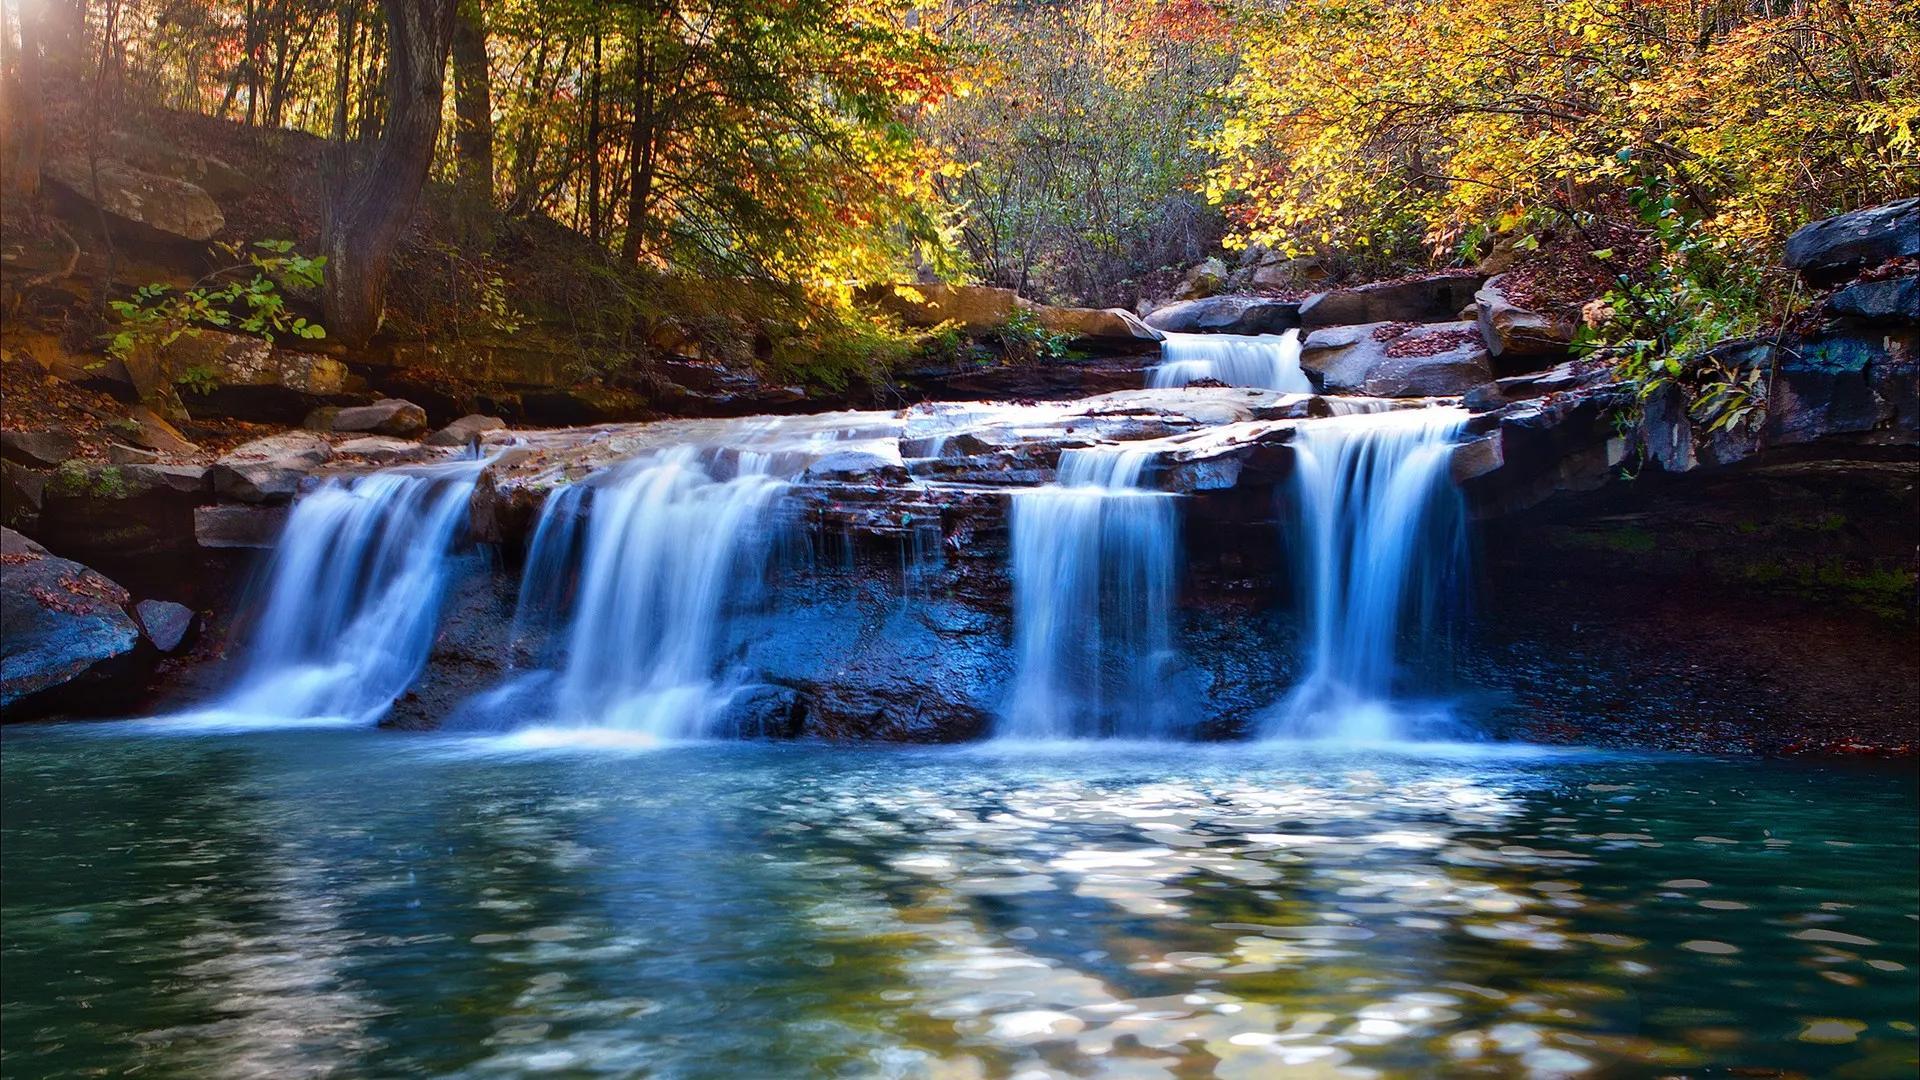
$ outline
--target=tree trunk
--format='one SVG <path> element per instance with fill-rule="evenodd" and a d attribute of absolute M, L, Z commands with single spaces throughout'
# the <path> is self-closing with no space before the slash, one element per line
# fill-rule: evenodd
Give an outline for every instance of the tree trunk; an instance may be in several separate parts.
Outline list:
<path fill-rule="evenodd" d="M 411 221 L 432 162 L 440 130 L 446 66 L 454 25 L 454 0 L 383 0 L 387 26 L 386 116 L 369 165 L 329 199 L 322 244 L 328 258 L 324 279 L 325 327 L 329 335 L 351 347 L 363 345 L 379 328 L 391 258 Z"/>
<path fill-rule="evenodd" d="M 587 148 L 589 238 L 598 244 L 602 236 L 601 173 L 600 149 L 602 46 L 602 29 L 596 19 L 592 42 L 592 66 L 589 88 L 589 110 Z"/>
<path fill-rule="evenodd" d="M 455 146 L 459 212 L 469 239 L 477 239 L 480 227 L 492 205 L 494 172 L 491 85 L 483 14 L 477 0 L 463 0 L 455 23 L 451 47 L 455 89 Z"/>
<path fill-rule="evenodd" d="M 628 221 L 622 249 L 623 258 L 629 262 L 637 262 L 641 253 L 648 220 L 655 169 L 656 126 L 655 99 L 657 73 L 654 58 L 656 28 L 648 5 L 642 5 L 641 25 L 636 26 L 633 117 L 631 126 L 630 179 L 628 191 Z"/>

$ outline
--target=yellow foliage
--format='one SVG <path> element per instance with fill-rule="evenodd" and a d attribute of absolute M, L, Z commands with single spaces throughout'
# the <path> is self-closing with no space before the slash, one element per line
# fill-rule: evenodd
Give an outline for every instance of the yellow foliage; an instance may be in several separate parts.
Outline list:
<path fill-rule="evenodd" d="M 1576 215 L 1623 186 L 1654 176 L 1685 195 L 1711 241 L 1769 252 L 1806 219 L 1920 192 L 1920 4 L 1899 0 L 1298 0 L 1251 29 L 1226 123 L 1211 144 L 1221 161 L 1206 185 L 1209 197 L 1226 206 L 1242 240 L 1286 249 L 1439 246 L 1471 227 L 1515 228 L 1532 212 Z"/>

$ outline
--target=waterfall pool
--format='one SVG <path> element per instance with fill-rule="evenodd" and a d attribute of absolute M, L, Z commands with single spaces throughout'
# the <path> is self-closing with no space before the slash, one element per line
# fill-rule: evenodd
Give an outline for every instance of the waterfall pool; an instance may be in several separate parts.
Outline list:
<path fill-rule="evenodd" d="M 348 729 L 169 735 L 158 725 L 73 724 L 6 729 L 3 831 L 5 1072 L 9 1077 L 162 1076 L 1217 1076 L 1642 1075 L 1727 1071 L 1861 1077 L 1913 1075 L 1920 980 L 1915 781 L 1909 768 L 1422 746 L 1355 754 L 1297 745 L 985 745 L 943 750 L 753 743 L 667 745 L 651 751 L 528 750 L 510 741 Z"/>

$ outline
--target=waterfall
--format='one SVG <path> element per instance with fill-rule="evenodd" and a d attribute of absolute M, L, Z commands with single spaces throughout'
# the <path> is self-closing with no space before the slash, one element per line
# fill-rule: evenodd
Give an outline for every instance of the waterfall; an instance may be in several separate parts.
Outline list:
<path fill-rule="evenodd" d="M 1014 494 L 1011 507 L 1017 680 L 996 734 L 1021 740 L 1105 736 L 1158 739 L 1170 733 L 1172 711 L 1164 704 L 1160 676 L 1173 654 L 1170 626 L 1177 538 L 1174 496 L 1146 489 L 1140 482 L 1151 453 L 1138 449 L 1066 450 L 1055 484 Z"/>
<path fill-rule="evenodd" d="M 265 606 L 253 628 L 240 676 L 232 690 L 201 715 L 202 719 L 248 723 L 322 721 L 372 723 L 408 688 L 424 667 L 436 633 L 443 597 L 455 563 L 452 550 L 467 518 L 469 501 L 485 460 L 468 459 L 442 464 L 391 469 L 356 478 L 332 478 L 296 502 L 266 571 Z"/>
<path fill-rule="evenodd" d="M 1440 407 L 1353 414 L 1303 423 L 1296 429 L 1294 490 L 1297 498 L 1297 579 L 1305 590 L 1306 615 L 1311 631 L 1308 675 L 1268 717 L 1268 736 L 1380 742 L 1418 735 L 1419 718 L 1397 712 L 1392 703 L 1403 620 L 1410 616 L 1424 641 L 1434 630 L 1446 601 L 1459 590 L 1464 557 L 1464 512 L 1448 473 L 1453 442 L 1468 414 L 1460 408 Z"/>
<path fill-rule="evenodd" d="M 1149 371 L 1150 388 L 1182 387 L 1193 381 L 1211 378 L 1232 386 L 1253 387 L 1308 394 L 1314 391 L 1300 364 L 1301 347 L 1299 330 L 1291 329 L 1280 335 L 1240 335 L 1193 333 L 1166 333 L 1162 345 L 1162 362 Z"/>
<path fill-rule="evenodd" d="M 516 634 L 530 634 L 539 624 L 549 625 L 551 640 L 543 657 L 552 671 L 539 681 L 539 712 L 548 727 L 603 728 L 651 738 L 684 738 L 726 734 L 715 727 L 732 688 L 723 669 L 727 616 L 734 607 L 760 599 L 773 537 L 772 508 L 787 484 L 769 474 L 770 455 L 741 453 L 732 474 L 693 446 L 680 446 L 612 468 L 549 498 L 538 525 L 523 584 Z"/>

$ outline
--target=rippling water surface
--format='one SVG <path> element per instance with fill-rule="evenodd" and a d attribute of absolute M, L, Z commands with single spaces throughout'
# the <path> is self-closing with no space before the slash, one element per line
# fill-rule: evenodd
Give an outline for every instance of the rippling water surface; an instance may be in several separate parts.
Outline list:
<path fill-rule="evenodd" d="M 201 1077 L 605 1075 L 695 1077 L 1273 1076 L 1642 1075 L 1749 1069 L 1844 1077 L 1913 1076 L 1916 1057 L 1916 783 L 1902 770 L 1486 751 L 1321 752 L 1285 747 L 905 750 L 738 744 L 588 752 L 347 730 L 174 737 L 101 726 L 9 731 L 4 739 L 4 1041 L 0 1066 L 8 1077 L 139 1075 Z"/>

